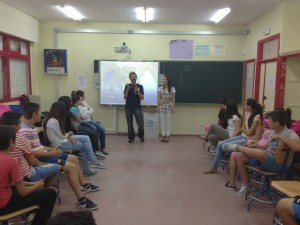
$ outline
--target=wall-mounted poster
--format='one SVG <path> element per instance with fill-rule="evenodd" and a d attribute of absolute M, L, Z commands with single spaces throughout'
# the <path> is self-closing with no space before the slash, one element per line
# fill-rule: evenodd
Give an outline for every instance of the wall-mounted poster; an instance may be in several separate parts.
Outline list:
<path fill-rule="evenodd" d="M 65 49 L 44 49 L 44 72 L 47 74 L 67 74 L 67 50 Z"/>

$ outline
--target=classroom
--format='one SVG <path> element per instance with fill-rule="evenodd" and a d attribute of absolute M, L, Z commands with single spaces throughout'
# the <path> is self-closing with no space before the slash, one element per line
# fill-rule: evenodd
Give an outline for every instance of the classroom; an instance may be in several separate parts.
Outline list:
<path fill-rule="evenodd" d="M 300 1 L 278 1 L 277 5 L 253 20 L 243 24 L 180 24 L 136 23 L 117 23 L 64 20 L 40 20 L 27 12 L 11 5 L 8 1 L 0 1 L 0 41 L 7 36 L 29 44 L 30 58 L 27 93 L 21 93 L 13 97 L 1 94 L 0 104 L 13 105 L 19 104 L 18 96 L 22 94 L 36 95 L 40 97 L 41 111 L 49 111 L 52 104 L 61 96 L 70 96 L 71 92 L 78 89 L 77 76 L 83 74 L 86 79 L 85 95 L 94 110 L 93 119 L 105 124 L 110 151 L 118 147 L 117 161 L 113 163 L 106 159 L 105 164 L 109 167 L 107 171 L 114 167 L 116 162 L 122 165 L 125 155 L 120 148 L 126 143 L 127 123 L 124 114 L 124 106 L 104 105 L 99 104 L 99 72 L 95 70 L 94 65 L 95 61 L 103 60 L 122 61 L 158 61 L 161 67 L 171 62 L 184 61 L 188 64 L 195 62 L 212 62 L 216 64 L 226 62 L 238 62 L 243 64 L 243 73 L 241 83 L 241 96 L 238 107 L 242 115 L 243 104 L 247 98 L 253 98 L 266 107 L 264 111 L 271 111 L 276 107 L 291 108 L 293 120 L 300 120 L 300 44 L 299 40 L 300 34 Z M 217 100 L 208 103 L 200 101 L 196 104 L 176 104 L 176 113 L 172 114 L 171 145 L 175 137 L 181 138 L 179 148 L 197 148 L 186 154 L 199 154 L 200 161 L 186 162 L 192 164 L 199 162 L 207 167 L 211 161 L 198 137 L 199 133 L 204 133 L 204 125 L 217 122 Z M 193 207 L 198 207 L 194 201 L 189 205 L 192 217 L 188 220 L 180 219 L 176 222 L 176 209 L 181 216 L 181 202 L 168 216 L 146 214 L 145 224 L 219 224 L 223 221 L 219 218 L 209 222 L 214 212 L 212 208 L 216 203 L 207 205 L 207 218 L 201 223 L 201 218 Z M 227 51 L 223 54 L 194 54 L 191 58 L 179 59 L 170 58 L 170 42 L 179 40 L 192 41 L 194 46 L 222 46 Z M 46 74 L 44 64 L 44 49 L 67 49 L 68 74 Z M 272 217 L 275 210 L 268 206 L 266 215 L 260 214 L 262 207 L 246 212 L 246 203 L 241 202 L 233 208 L 238 209 L 244 206 L 245 210 L 240 218 L 247 218 L 241 222 L 232 222 L 228 218 L 224 224 L 265 224 L 267 220 L 272 225 Z M 122 222 L 126 224 L 140 224 L 143 220 L 137 215 L 131 216 L 127 223 L 121 220 L 127 216 L 117 216 L 109 222 L 104 213 L 107 213 L 113 217 L 113 213 L 107 211 L 107 206 L 101 203 L 100 214 L 94 213 L 97 223 L 101 225 L 101 218 L 105 218 L 105 224 L 116 224 Z M 118 171 L 110 175 L 103 175 L 103 180 L 99 178 L 105 192 L 105 182 L 111 182 L 112 187 L 117 186 L 119 181 L 107 181 L 118 175 Z M 131 49 L 130 53 L 117 53 L 113 50 L 125 43 Z M 157 143 L 150 143 L 154 146 L 141 147 L 142 150 L 157 148 L 165 150 L 167 154 L 171 154 L 166 147 L 162 147 Z M 143 111 L 152 113 L 156 111 L 156 106 L 143 106 Z M 223 189 L 223 180 L 212 177 L 212 185 L 221 184 Z M 11 83 L 0 82 L 0 91 L 5 90 Z M 65 210 L 74 210 L 71 208 L 59 206 L 58 212 Z M 146 157 L 152 157 L 160 162 L 159 157 L 147 153 Z M 145 204 L 151 210 L 156 201 Z M 134 147 L 135 157 L 139 158 L 138 147 Z M 171 193 L 165 193 L 171 198 L 177 192 L 172 189 Z M 142 213 L 138 206 L 133 206 L 136 213 Z M 120 211 L 124 207 L 130 207 L 115 203 Z M 131 174 L 127 174 L 129 180 L 135 181 Z M 246 220 L 253 217 L 258 217 L 250 222 Z M 110 195 L 102 202 L 109 202 Z M 151 192 L 147 187 L 143 186 L 145 191 Z M 151 159 L 149 163 L 155 164 L 155 160 Z M 169 173 L 179 172 L 171 169 Z M 190 187 L 183 187 L 193 192 Z M 150 216 L 156 218 L 151 222 Z M 151 142 L 146 140 L 145 146 Z M 187 165 L 188 169 L 192 169 L 191 165 Z M 161 70 L 159 76 L 165 72 Z M 67 182 L 64 177 L 62 183 Z M 230 214 L 235 217 L 236 212 Z M 112 159 L 114 154 L 109 154 Z M 180 157 L 186 156 L 179 153 Z M 135 167 L 139 164 L 131 164 Z M 128 151 L 127 145 L 124 150 Z M 265 215 L 269 220 L 264 219 Z M 220 204 L 224 204 L 220 199 Z M 225 213 L 220 213 L 225 217 Z"/>

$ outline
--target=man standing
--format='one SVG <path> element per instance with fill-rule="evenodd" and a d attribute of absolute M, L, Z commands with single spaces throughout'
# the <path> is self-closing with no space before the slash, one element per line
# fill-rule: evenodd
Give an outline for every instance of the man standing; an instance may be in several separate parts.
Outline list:
<path fill-rule="evenodd" d="M 135 72 L 130 72 L 129 74 L 129 78 L 131 82 L 131 83 L 126 85 L 125 87 L 124 94 L 124 99 L 126 99 L 125 111 L 128 128 L 128 140 L 127 144 L 130 144 L 134 143 L 135 133 L 133 125 L 133 116 L 134 114 L 138 127 L 138 136 L 141 140 L 141 142 L 144 142 L 144 126 L 143 115 L 142 111 L 141 102 L 144 98 L 144 93 L 143 86 L 139 84 L 136 83 L 137 76 Z"/>

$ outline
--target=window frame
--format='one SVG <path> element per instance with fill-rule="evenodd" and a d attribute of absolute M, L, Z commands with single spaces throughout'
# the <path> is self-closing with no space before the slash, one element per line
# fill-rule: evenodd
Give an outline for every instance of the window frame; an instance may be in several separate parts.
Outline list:
<path fill-rule="evenodd" d="M 19 97 L 11 97 L 11 82 L 10 63 L 10 59 L 15 59 L 24 61 L 27 63 L 28 89 L 28 93 L 22 93 L 30 95 L 32 91 L 31 78 L 31 63 L 30 46 L 30 42 L 26 40 L 0 32 L 0 36 L 2 36 L 3 43 L 3 50 L 0 49 L 0 56 L 2 59 L 3 73 L 3 77 L 7 78 L 6 79 L 7 87 L 3 87 L 3 89 L 6 89 L 7 93 L 3 93 L 3 99 L 0 99 L 0 103 L 11 102 L 20 100 L 19 99 Z M 11 41 L 15 41 L 18 42 L 18 50 L 14 51 L 10 49 L 10 45 Z M 22 54 L 21 49 L 22 51 L 21 44 L 22 42 L 26 44 L 26 55 Z M 5 85 L 4 83 L 3 86 Z"/>

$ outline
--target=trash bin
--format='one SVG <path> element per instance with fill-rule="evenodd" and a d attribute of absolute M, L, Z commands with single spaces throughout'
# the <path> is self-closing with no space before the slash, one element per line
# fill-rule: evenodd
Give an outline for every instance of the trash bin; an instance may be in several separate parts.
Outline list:
<path fill-rule="evenodd" d="M 158 138 L 159 136 L 159 117 L 157 112 L 145 112 L 143 113 L 144 117 L 144 126 L 145 138 Z"/>

